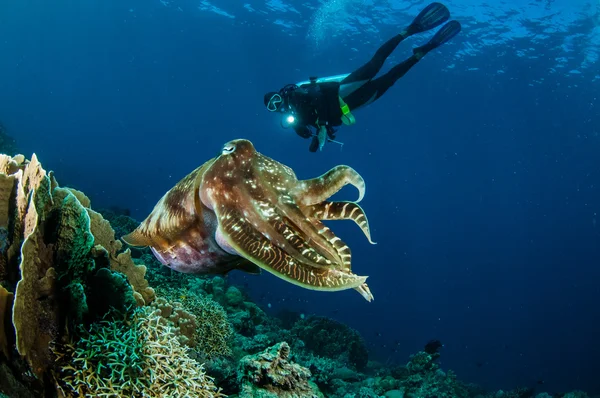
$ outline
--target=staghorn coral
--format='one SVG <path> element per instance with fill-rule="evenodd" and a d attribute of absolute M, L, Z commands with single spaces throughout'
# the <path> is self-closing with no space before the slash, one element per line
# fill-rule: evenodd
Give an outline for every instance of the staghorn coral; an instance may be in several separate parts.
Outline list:
<path fill-rule="evenodd" d="M 309 382 L 311 375 L 309 370 L 289 361 L 290 347 L 285 341 L 267 349 L 255 355 L 249 355 L 241 359 L 239 380 L 242 384 L 240 398 L 253 397 L 306 398 L 317 398 L 320 394 L 317 387 Z"/>
<path fill-rule="evenodd" d="M 148 307 L 138 307 L 130 320 L 122 319 L 115 321 L 104 320 L 93 325 L 88 332 L 76 342 L 71 342 L 56 352 L 61 362 L 61 370 L 54 376 L 64 397 L 113 397 L 117 396 L 140 397 L 183 397 L 216 398 L 224 396 L 214 384 L 213 379 L 205 374 L 203 366 L 188 356 L 188 349 L 181 345 L 175 335 L 173 328 L 165 324 L 159 309 Z"/>

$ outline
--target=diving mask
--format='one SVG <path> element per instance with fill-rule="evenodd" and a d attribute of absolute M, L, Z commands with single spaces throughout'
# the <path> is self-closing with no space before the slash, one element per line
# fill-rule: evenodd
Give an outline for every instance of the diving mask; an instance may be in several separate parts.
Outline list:
<path fill-rule="evenodd" d="M 275 112 L 279 110 L 283 103 L 283 99 L 281 95 L 277 93 L 273 95 L 272 95 L 267 104 L 267 109 L 272 112 Z"/>

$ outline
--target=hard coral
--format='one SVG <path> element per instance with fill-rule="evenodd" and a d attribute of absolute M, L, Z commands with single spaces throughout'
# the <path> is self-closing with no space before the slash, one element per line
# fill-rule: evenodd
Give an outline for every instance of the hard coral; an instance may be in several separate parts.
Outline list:
<path fill-rule="evenodd" d="M 182 307 L 181 303 L 177 302 L 172 303 L 161 297 L 158 297 L 152 304 L 153 307 L 159 309 L 161 316 L 164 320 L 165 324 L 172 326 L 179 339 L 180 343 L 191 347 L 196 347 L 196 338 L 197 320 L 195 316 L 187 311 Z"/>
<path fill-rule="evenodd" d="M 368 362 L 368 353 L 365 342 L 357 331 L 341 323 L 329 318 L 320 316 L 311 316 L 305 319 L 299 320 L 292 329 L 292 332 L 305 343 L 307 349 L 316 355 L 328 357 L 336 359 L 343 357 L 347 358 L 347 364 L 360 371 L 364 370 Z"/>
<path fill-rule="evenodd" d="M 407 372 L 406 377 L 400 381 L 400 385 L 405 389 L 407 397 L 422 398 L 466 398 L 470 396 L 468 389 L 464 384 L 458 381 L 455 374 L 451 371 L 443 372 L 436 361 L 440 355 L 438 352 L 431 354 L 421 351 L 411 357 L 409 362 L 406 366 Z"/>
<path fill-rule="evenodd" d="M 21 155 L 11 157 L 0 154 L 0 235 L 4 237 L 0 249 L 0 282 L 8 294 L 14 294 L 14 300 L 3 302 L 3 313 L 10 312 L 12 316 L 9 325 L 2 325 L 2 350 L 15 374 L 26 375 L 32 373 L 23 368 L 23 358 L 37 379 L 28 379 L 28 384 L 41 389 L 43 374 L 53 362 L 49 343 L 77 330 L 76 326 L 93 321 L 104 314 L 111 305 L 124 311 L 134 301 L 132 287 L 117 270 L 123 272 L 139 290 L 142 303 L 153 300 L 153 291 L 144 284 L 142 266 L 133 266 L 127 252 L 115 257 L 114 233 L 98 214 L 89 208 L 91 202 L 84 194 L 73 189 L 60 187 L 51 172 L 45 172 L 34 153 L 30 162 Z M 20 357 L 13 354 L 15 346 Z"/>
<path fill-rule="evenodd" d="M 240 360 L 240 375 L 239 380 L 242 384 L 240 398 L 263 397 L 296 398 L 309 398 L 318 397 L 320 393 L 317 388 L 307 380 L 312 376 L 309 370 L 296 364 L 289 362 L 290 348 L 286 341 L 264 350 L 261 354 L 249 355 Z"/>
<path fill-rule="evenodd" d="M 114 397 L 118 396 L 139 397 L 184 397 L 215 398 L 224 396 L 214 384 L 213 379 L 206 375 L 202 366 L 188 356 L 188 349 L 181 345 L 176 337 L 172 328 L 164 323 L 159 310 L 148 307 L 138 307 L 131 320 L 125 318 L 114 321 L 104 320 L 95 324 L 76 342 L 71 342 L 64 347 L 56 350 L 61 362 L 61 370 L 55 377 L 64 397 Z"/>
<path fill-rule="evenodd" d="M 8 359 L 9 355 L 9 347 L 8 334 L 7 332 L 9 320 L 10 309 L 12 306 L 13 294 L 7 291 L 4 287 L 0 286 L 0 353 L 3 353 Z"/>
<path fill-rule="evenodd" d="M 209 360 L 224 356 L 231 356 L 231 350 L 230 345 L 233 334 L 233 329 L 231 323 L 229 322 L 227 313 L 224 308 L 205 293 L 196 289 L 193 291 L 184 287 L 175 288 L 169 287 L 162 287 L 158 289 L 159 295 L 163 296 L 167 301 L 161 301 L 163 306 L 168 301 L 168 306 L 174 306 L 183 308 L 194 317 L 194 336 L 189 336 L 192 342 L 190 346 L 195 348 L 201 356 Z"/>

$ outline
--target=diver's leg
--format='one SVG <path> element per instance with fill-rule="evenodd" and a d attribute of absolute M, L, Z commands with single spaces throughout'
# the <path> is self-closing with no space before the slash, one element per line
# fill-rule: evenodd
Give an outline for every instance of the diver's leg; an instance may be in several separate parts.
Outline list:
<path fill-rule="evenodd" d="M 413 55 L 404 61 L 394 67 L 384 75 L 376 79 L 367 82 L 355 91 L 343 98 L 350 110 L 355 110 L 361 106 L 367 105 L 381 97 L 396 81 L 402 77 L 422 58 L 429 52 L 447 42 L 455 36 L 461 31 L 461 26 L 459 22 L 453 20 L 444 25 L 433 37 L 429 42 L 422 46 L 413 49 Z"/>
<path fill-rule="evenodd" d="M 430 4 L 426 7 L 418 14 L 407 28 L 384 43 L 377 51 L 371 60 L 353 72 L 343 80 L 341 81 L 341 85 L 370 80 L 374 78 L 381 68 L 385 61 L 398 45 L 402 41 L 409 36 L 432 29 L 440 25 L 449 19 L 450 15 L 449 10 L 441 3 L 435 2 Z"/>
<path fill-rule="evenodd" d="M 419 61 L 421 57 L 417 55 L 414 55 L 394 67 L 384 75 L 368 82 L 354 92 L 343 99 L 351 110 L 355 110 L 360 107 L 371 103 L 383 95 L 396 81 L 402 77 Z"/>
<path fill-rule="evenodd" d="M 400 42 L 404 40 L 406 37 L 403 32 L 390 39 L 380 47 L 372 58 L 368 62 L 357 69 L 341 81 L 340 84 L 343 85 L 361 81 L 366 81 L 374 78 L 382 67 L 385 61 L 394 50 Z"/>

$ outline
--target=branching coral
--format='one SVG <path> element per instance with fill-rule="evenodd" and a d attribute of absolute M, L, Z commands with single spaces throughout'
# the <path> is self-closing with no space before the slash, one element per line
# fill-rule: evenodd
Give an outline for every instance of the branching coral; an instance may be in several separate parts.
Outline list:
<path fill-rule="evenodd" d="M 54 375 L 64 397 L 113 397 L 117 396 L 140 397 L 183 397 L 216 398 L 224 396 L 214 384 L 212 378 L 206 375 L 203 366 L 188 356 L 188 348 L 180 344 L 172 328 L 165 324 L 159 310 L 149 307 L 138 307 L 131 320 L 103 321 L 97 323 L 77 341 L 55 351 L 62 361 L 60 374 Z"/>

